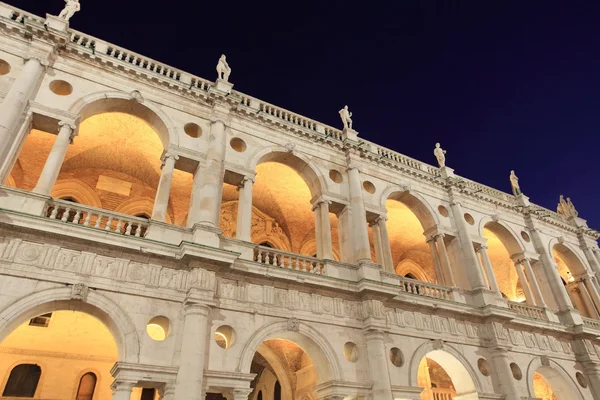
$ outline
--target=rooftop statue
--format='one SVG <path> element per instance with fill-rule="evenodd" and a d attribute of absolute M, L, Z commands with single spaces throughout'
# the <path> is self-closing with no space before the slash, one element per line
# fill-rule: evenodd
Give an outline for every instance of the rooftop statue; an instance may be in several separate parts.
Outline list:
<path fill-rule="evenodd" d="M 231 69 L 226 60 L 226 56 L 223 54 L 220 58 L 217 65 L 216 69 L 218 74 L 218 79 L 222 79 L 226 82 L 228 82 L 229 77 L 231 73 Z"/>
<path fill-rule="evenodd" d="M 578 212 L 575 207 L 570 198 L 566 198 L 566 202 L 563 195 L 560 195 L 559 202 L 557 208 L 557 212 L 561 217 L 565 219 L 574 218 L 578 217 Z"/>
<path fill-rule="evenodd" d="M 79 0 L 65 0 L 66 5 L 65 6 L 58 16 L 59 18 L 63 19 L 68 22 L 71 18 L 76 12 L 80 11 L 80 5 Z"/>
<path fill-rule="evenodd" d="M 519 184 L 519 179 L 515 174 L 514 170 L 511 170 L 509 179 L 510 179 L 511 184 L 513 193 L 516 197 L 522 194 Z"/>
<path fill-rule="evenodd" d="M 344 125 L 344 129 L 352 129 L 352 124 L 353 122 L 351 118 L 352 117 L 352 113 L 348 111 L 348 106 L 346 105 L 343 109 L 339 111 L 340 117 L 341 118 Z"/>
<path fill-rule="evenodd" d="M 575 218 L 578 217 L 578 212 L 575 207 L 570 198 L 567 198 L 567 207 L 569 215 Z"/>
<path fill-rule="evenodd" d="M 440 143 L 436 143 L 434 151 L 434 154 L 437 160 L 440 167 L 440 168 L 444 168 L 445 166 L 445 162 L 446 158 L 445 155 L 447 151 L 442 149 L 440 146 Z"/>

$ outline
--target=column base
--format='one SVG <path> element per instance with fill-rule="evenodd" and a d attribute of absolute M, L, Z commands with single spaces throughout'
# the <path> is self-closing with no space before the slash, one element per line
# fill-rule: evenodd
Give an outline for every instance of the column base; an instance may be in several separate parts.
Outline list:
<path fill-rule="evenodd" d="M 220 247 L 220 235 L 223 231 L 219 228 L 206 225 L 198 223 L 193 226 L 192 231 L 192 239 L 194 243 L 202 245 L 216 248 Z"/>
<path fill-rule="evenodd" d="M 65 32 L 68 30 L 69 26 L 69 22 L 59 17 L 48 14 L 46 14 L 46 20 L 44 24 L 46 26 L 53 29 L 58 31 Z"/>
<path fill-rule="evenodd" d="M 581 316 L 579 312 L 573 309 L 558 311 L 556 315 L 561 323 L 565 325 L 582 325 L 583 321 Z"/>
<path fill-rule="evenodd" d="M 382 266 L 374 263 L 370 260 L 360 260 L 358 263 L 359 268 L 358 273 L 359 280 L 364 279 L 376 281 L 381 281 L 381 276 Z"/>
<path fill-rule="evenodd" d="M 465 298 L 468 304 L 474 305 L 480 307 L 488 305 L 498 305 L 499 300 L 497 293 L 488 289 L 481 288 L 468 291 L 465 294 Z"/>
<path fill-rule="evenodd" d="M 231 83 L 222 79 L 217 79 L 215 83 L 215 84 L 214 88 L 219 91 L 227 94 L 231 93 L 232 89 L 234 85 Z"/>

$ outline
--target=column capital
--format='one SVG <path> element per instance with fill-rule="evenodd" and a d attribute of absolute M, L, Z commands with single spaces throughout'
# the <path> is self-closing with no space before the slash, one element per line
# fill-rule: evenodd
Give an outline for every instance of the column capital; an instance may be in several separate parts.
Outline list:
<path fill-rule="evenodd" d="M 25 56 L 24 59 L 26 62 L 32 60 L 37 61 L 42 67 L 47 68 L 53 64 L 53 61 L 47 56 L 33 52 L 31 52 Z"/>
<path fill-rule="evenodd" d="M 313 202 L 313 204 L 312 211 L 316 211 L 318 209 L 323 205 L 326 205 L 328 209 L 329 207 L 329 205 L 333 203 L 332 202 L 331 200 L 322 199 L 318 199 Z"/>
<path fill-rule="evenodd" d="M 162 156 L 161 159 L 163 162 L 167 159 L 170 158 L 175 160 L 175 161 L 179 160 L 180 156 L 170 151 L 166 151 Z"/>
<path fill-rule="evenodd" d="M 220 118 L 217 116 L 212 116 L 210 119 L 210 125 L 212 126 L 213 124 L 220 123 L 226 127 L 228 127 L 229 126 L 227 122 L 222 118 Z"/>
<path fill-rule="evenodd" d="M 488 248 L 487 244 L 480 244 L 480 245 L 477 250 L 480 251 L 486 251 Z"/>
<path fill-rule="evenodd" d="M 138 383 L 135 381 L 117 379 L 111 384 L 110 389 L 114 392 L 124 391 L 131 392 L 133 388 Z"/>
<path fill-rule="evenodd" d="M 60 128 L 65 127 L 65 126 L 69 128 L 73 131 L 77 130 L 78 124 L 76 121 L 70 120 L 62 120 L 58 122 L 59 129 Z"/>
<path fill-rule="evenodd" d="M 208 305 L 191 301 L 186 299 L 183 304 L 183 308 L 185 315 L 197 315 L 208 316 L 212 308 Z"/>

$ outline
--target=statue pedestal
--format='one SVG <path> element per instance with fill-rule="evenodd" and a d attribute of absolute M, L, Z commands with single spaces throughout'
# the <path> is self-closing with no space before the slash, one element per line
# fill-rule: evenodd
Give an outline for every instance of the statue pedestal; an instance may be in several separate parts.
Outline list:
<path fill-rule="evenodd" d="M 48 27 L 58 31 L 66 32 L 68 30 L 69 26 L 69 22 L 61 18 L 48 14 L 46 14 L 46 20 L 44 24 Z"/>
<path fill-rule="evenodd" d="M 346 127 L 343 131 L 344 138 L 347 139 L 354 141 L 358 141 L 358 132 L 353 129 L 347 128 Z"/>
<path fill-rule="evenodd" d="M 526 196 L 522 194 L 518 194 L 520 195 L 516 195 L 516 200 L 518 204 L 524 207 L 529 207 L 530 205 L 529 198 Z"/>
<path fill-rule="evenodd" d="M 445 166 L 440 168 L 440 171 L 442 178 L 447 179 L 452 178 L 456 175 L 454 175 L 454 170 L 448 167 Z"/>
<path fill-rule="evenodd" d="M 217 90 L 221 92 L 229 94 L 231 91 L 234 85 L 231 83 L 222 79 L 217 79 L 214 88 Z"/>

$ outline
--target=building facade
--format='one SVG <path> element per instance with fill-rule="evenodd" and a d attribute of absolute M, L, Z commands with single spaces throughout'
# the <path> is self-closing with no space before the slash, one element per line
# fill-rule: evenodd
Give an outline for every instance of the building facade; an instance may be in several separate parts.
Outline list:
<path fill-rule="evenodd" d="M 461 399 L 600 399 L 600 303 L 598 235 L 571 209 L 559 214 L 531 203 L 523 193 L 510 195 L 458 176 L 451 168 L 431 166 L 367 141 L 350 128 L 336 129 L 234 90 L 228 65 L 219 63 L 221 80 L 209 81 L 74 30 L 60 17 L 41 18 L 0 2 L 0 321 L 0 398 L 145 400 L 150 399 L 309 400 L 340 399 Z"/>

